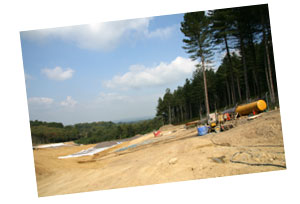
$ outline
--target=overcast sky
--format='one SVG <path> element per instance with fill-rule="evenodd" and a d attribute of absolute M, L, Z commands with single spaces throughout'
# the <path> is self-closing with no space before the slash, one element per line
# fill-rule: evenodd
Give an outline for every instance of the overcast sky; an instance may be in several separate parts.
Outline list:
<path fill-rule="evenodd" d="M 117 121 L 121 120 L 155 116 L 158 98 L 164 95 L 166 88 L 173 90 L 178 86 L 182 86 L 186 78 L 191 78 L 196 62 L 191 61 L 183 49 L 183 35 L 180 30 L 180 23 L 183 19 L 183 14 L 165 16 L 83 25 L 21 32 L 21 41 L 29 111 L 31 120 L 53 121 L 68 124 L 73 124 L 81 122 L 106 121 Z"/>

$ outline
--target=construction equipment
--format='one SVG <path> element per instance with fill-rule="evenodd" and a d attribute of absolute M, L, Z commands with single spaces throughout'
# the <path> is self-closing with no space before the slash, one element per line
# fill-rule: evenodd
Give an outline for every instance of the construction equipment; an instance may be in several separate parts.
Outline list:
<path fill-rule="evenodd" d="M 216 132 L 216 133 L 220 132 L 221 128 L 220 128 L 220 124 L 223 123 L 224 119 L 223 121 L 223 116 L 221 117 L 216 113 L 211 113 L 213 114 L 209 114 L 208 127 L 208 132 Z M 217 125 L 218 123 L 219 125 Z"/>
<path fill-rule="evenodd" d="M 263 100 L 257 100 L 257 101 L 232 108 L 226 110 L 221 113 L 213 113 L 209 114 L 208 119 L 206 125 L 202 126 L 198 126 L 198 131 L 200 136 L 205 134 L 214 132 L 217 133 L 221 131 L 225 131 L 230 129 L 234 127 L 236 125 L 231 121 L 234 120 L 239 116 L 247 115 L 251 114 L 255 115 L 266 110 L 267 106 L 266 102 Z M 186 128 L 188 126 L 199 124 L 200 121 L 195 121 L 186 124 Z M 206 132 L 201 130 L 205 130 L 206 127 Z"/>
<path fill-rule="evenodd" d="M 211 123 L 210 122 L 209 131 L 209 132 L 213 132 L 218 133 L 221 131 L 221 126 L 216 124 L 215 122 Z"/>

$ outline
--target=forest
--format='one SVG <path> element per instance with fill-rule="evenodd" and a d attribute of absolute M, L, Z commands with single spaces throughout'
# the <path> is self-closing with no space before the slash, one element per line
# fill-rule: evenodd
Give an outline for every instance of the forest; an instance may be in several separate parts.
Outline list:
<path fill-rule="evenodd" d="M 259 99 L 264 99 L 270 107 L 278 105 L 278 101 L 277 86 L 273 53 L 270 22 L 268 8 L 267 4 L 260 5 L 225 9 L 187 13 L 185 14 L 180 28 L 185 37 L 183 40 L 183 48 L 192 60 L 197 61 L 196 69 L 190 79 L 186 79 L 184 84 L 178 87 L 173 91 L 167 88 L 163 97 L 158 99 L 156 116 L 162 118 L 165 123 L 176 124 L 195 119 L 205 119 L 212 112 L 217 112 Z M 217 54 L 224 56 L 218 68 L 213 68 L 214 61 Z"/>
<path fill-rule="evenodd" d="M 79 144 L 89 144 L 101 142 L 128 138 L 134 136 L 138 134 L 144 134 L 156 130 L 162 126 L 162 119 L 155 117 L 154 119 L 135 122 L 123 123 L 104 122 L 82 123 L 71 125 L 65 126 L 61 123 L 50 122 L 44 122 L 36 120 L 30 122 L 32 141 L 34 145 L 38 144 L 55 143 L 60 142 L 73 141 Z"/>

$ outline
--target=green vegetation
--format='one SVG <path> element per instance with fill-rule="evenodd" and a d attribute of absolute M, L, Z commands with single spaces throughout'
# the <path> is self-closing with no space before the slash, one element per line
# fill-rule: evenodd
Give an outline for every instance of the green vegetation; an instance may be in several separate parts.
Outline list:
<path fill-rule="evenodd" d="M 268 11 L 268 5 L 260 5 L 225 9 L 210 11 L 206 13 L 204 11 L 198 12 L 186 13 L 181 24 L 181 30 L 185 37 L 183 40 L 184 48 L 192 60 L 198 60 L 197 69 L 193 74 L 192 78 L 186 80 L 183 86 L 179 86 L 173 92 L 167 87 L 164 97 L 158 99 L 157 111 L 156 115 L 162 117 L 165 123 L 179 124 L 196 118 L 200 119 L 211 112 L 218 111 L 257 99 L 265 99 L 270 107 L 278 104 L 278 99 L 271 33 Z M 225 54 L 219 67 L 215 70 L 211 69 L 212 59 L 217 55 Z"/>
<path fill-rule="evenodd" d="M 51 123 L 39 121 L 30 121 L 31 128 L 32 142 L 34 144 L 63 142 L 70 141 L 74 141 L 79 144 L 88 144 L 101 142 L 132 137 L 138 134 L 144 134 L 152 131 L 157 129 L 162 126 L 162 120 L 156 117 L 156 118 L 150 120 L 138 121 L 140 122 L 124 123 L 103 122 L 83 123 L 73 125 L 65 126 L 61 123 L 57 123 L 51 122 Z"/>

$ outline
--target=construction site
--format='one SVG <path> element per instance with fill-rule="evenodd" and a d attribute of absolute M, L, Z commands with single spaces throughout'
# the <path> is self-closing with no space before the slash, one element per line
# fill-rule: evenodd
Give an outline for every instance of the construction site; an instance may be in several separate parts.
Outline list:
<path fill-rule="evenodd" d="M 285 156 L 279 107 L 269 111 L 263 99 L 255 102 L 240 106 L 232 110 L 227 110 L 220 114 L 211 114 L 207 122 L 195 121 L 180 125 L 164 125 L 158 130 L 142 135 L 137 135 L 127 140 L 112 141 L 86 145 L 80 145 L 70 142 L 55 144 L 40 145 L 33 148 L 38 192 L 39 197 L 119 188 L 201 179 L 270 171 L 286 169 Z"/>

